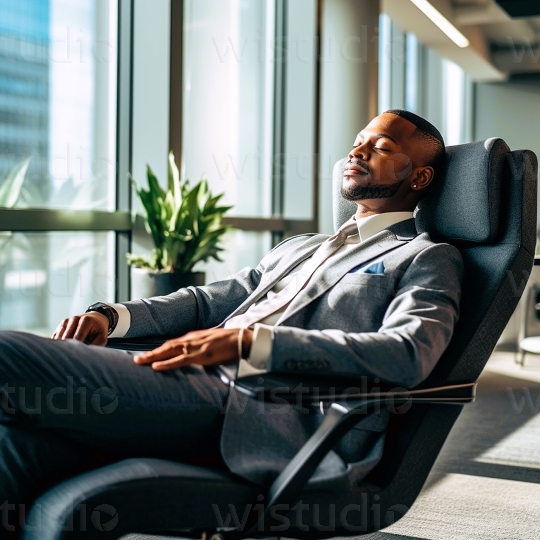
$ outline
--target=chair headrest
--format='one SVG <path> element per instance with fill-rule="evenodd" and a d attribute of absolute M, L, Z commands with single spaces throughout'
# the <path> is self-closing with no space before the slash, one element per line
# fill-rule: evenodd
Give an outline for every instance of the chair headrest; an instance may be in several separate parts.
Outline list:
<path fill-rule="evenodd" d="M 439 237 L 449 241 L 460 241 L 480 243 L 495 241 L 498 232 L 500 201 L 504 162 L 510 150 L 507 144 L 500 138 L 492 138 L 482 141 L 447 147 L 445 174 L 440 182 L 437 178 L 431 189 L 419 203 L 415 217 L 418 232 L 428 232 L 434 237 Z"/>
<path fill-rule="evenodd" d="M 446 152 L 446 164 L 444 176 L 435 180 L 428 193 L 418 204 L 415 215 L 416 227 L 419 232 L 428 232 L 434 238 L 439 240 L 481 243 L 494 241 L 498 233 L 500 201 L 504 162 L 510 150 L 507 144 L 500 138 L 492 138 L 482 141 L 447 147 Z M 343 175 L 343 167 L 348 159 L 344 158 L 336 163 L 333 174 L 334 224 L 336 229 L 356 212 L 356 204 L 342 198 L 340 191 Z"/>

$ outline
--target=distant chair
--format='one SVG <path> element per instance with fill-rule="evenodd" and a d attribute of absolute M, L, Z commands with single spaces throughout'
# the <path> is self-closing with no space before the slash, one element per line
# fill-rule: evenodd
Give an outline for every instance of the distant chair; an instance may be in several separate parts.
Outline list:
<path fill-rule="evenodd" d="M 518 340 L 518 352 L 515 358 L 516 362 L 524 368 L 525 360 L 526 353 L 540 355 L 540 335 L 530 335 L 530 320 L 531 316 L 535 317 L 537 321 L 540 321 L 540 285 L 534 283 L 525 294 L 522 309 L 522 314 Z M 540 265 L 540 260 L 535 260 L 535 265 Z"/>

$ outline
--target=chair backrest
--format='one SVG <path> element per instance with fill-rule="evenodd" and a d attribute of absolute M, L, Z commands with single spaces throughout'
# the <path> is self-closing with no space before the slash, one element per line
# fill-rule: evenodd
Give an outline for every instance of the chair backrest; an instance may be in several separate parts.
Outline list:
<path fill-rule="evenodd" d="M 429 192 L 419 203 L 415 213 L 416 226 L 419 232 L 428 232 L 434 240 L 454 244 L 463 256 L 465 268 L 460 317 L 450 344 L 425 384 L 430 385 L 445 383 L 472 382 L 478 378 L 522 294 L 533 263 L 536 238 L 536 211 L 537 159 L 533 152 L 525 150 L 511 151 L 501 138 L 493 138 L 483 141 L 448 147 L 446 153 L 445 176 L 435 180 Z M 355 212 L 356 205 L 342 198 L 340 192 L 345 159 L 339 161 L 334 168 L 334 226 L 338 227 Z"/>
<path fill-rule="evenodd" d="M 489 139 L 484 141 L 449 147 L 447 151 L 445 175 L 436 182 L 418 206 L 415 215 L 417 229 L 421 232 L 428 232 L 434 240 L 447 242 L 456 246 L 463 256 L 465 268 L 460 317 L 449 345 L 429 377 L 421 386 L 437 386 L 445 384 L 476 381 L 485 365 L 522 294 L 533 264 L 536 236 L 537 159 L 534 153 L 526 150 L 511 151 L 502 139 Z M 406 510 L 416 499 L 439 452 L 461 410 L 458 405 L 414 405 L 405 415 L 391 415 L 383 456 L 365 481 L 382 489 L 379 501 L 382 512 L 396 508 L 397 503 Z M 341 198 L 342 168 L 346 160 L 342 160 L 334 167 L 334 214 L 336 227 L 352 215 L 357 206 Z"/>

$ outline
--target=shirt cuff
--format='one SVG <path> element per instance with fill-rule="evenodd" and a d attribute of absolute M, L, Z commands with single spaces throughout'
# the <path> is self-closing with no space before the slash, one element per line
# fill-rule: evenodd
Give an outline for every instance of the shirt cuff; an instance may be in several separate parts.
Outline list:
<path fill-rule="evenodd" d="M 254 325 L 254 329 L 250 353 L 248 359 L 249 364 L 255 368 L 265 370 L 267 369 L 267 365 L 272 353 L 272 346 L 273 326 L 257 323 Z"/>
<path fill-rule="evenodd" d="M 125 336 L 128 332 L 130 328 L 131 320 L 131 315 L 127 307 L 122 304 L 119 303 L 115 304 L 106 304 L 116 310 L 118 314 L 118 321 L 116 326 L 114 330 L 107 338 L 121 338 Z"/>
<path fill-rule="evenodd" d="M 246 376 L 266 373 L 269 360 L 270 360 L 272 351 L 272 337 L 273 327 L 268 325 L 257 323 L 254 327 L 253 337 L 249 357 L 247 360 L 240 359 L 237 377 L 241 378 Z"/>

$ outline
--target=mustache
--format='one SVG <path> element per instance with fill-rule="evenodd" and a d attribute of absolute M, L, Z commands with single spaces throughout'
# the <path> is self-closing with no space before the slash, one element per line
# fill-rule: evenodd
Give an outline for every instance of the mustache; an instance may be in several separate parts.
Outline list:
<path fill-rule="evenodd" d="M 359 167 L 365 170 L 366 172 L 371 173 L 371 169 L 367 164 L 360 161 L 354 160 L 349 160 L 348 159 L 347 164 L 351 164 Z"/>

